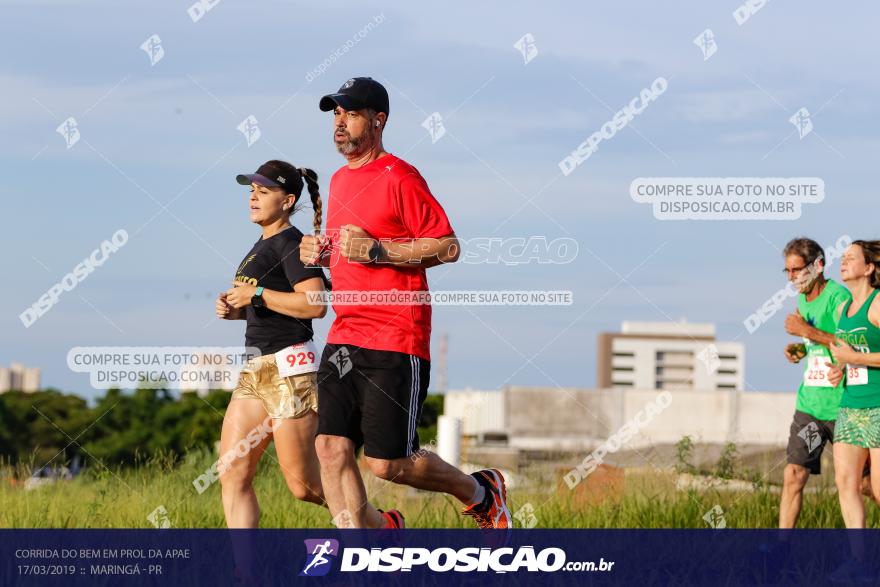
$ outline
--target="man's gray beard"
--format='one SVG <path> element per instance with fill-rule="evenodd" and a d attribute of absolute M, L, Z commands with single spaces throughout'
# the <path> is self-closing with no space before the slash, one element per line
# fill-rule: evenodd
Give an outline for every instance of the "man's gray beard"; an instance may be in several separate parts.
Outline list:
<path fill-rule="evenodd" d="M 354 154 L 365 152 L 367 149 L 363 147 L 368 144 L 367 143 L 368 136 L 356 138 L 349 138 L 346 142 L 339 144 L 335 144 L 339 153 L 348 156 Z"/>
<path fill-rule="evenodd" d="M 347 156 L 357 151 L 358 145 L 357 145 L 351 141 L 347 141 L 347 142 L 339 144 L 339 142 L 336 146 L 339 153 Z"/>

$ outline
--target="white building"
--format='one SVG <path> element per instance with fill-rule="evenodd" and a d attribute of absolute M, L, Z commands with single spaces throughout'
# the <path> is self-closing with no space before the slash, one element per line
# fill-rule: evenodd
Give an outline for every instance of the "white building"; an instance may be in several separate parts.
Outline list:
<path fill-rule="evenodd" d="M 9 368 L 4 367 L 0 367 L 0 393 L 4 393 L 10 391 L 21 391 L 29 393 L 39 391 L 41 372 L 39 368 L 27 368 L 23 365 L 18 363 L 11 363 Z"/>
<path fill-rule="evenodd" d="M 740 343 L 716 341 L 714 323 L 690 323 L 683 321 L 666 323 L 646 322 L 623 322 L 620 333 L 599 333 L 597 348 L 597 388 L 625 388 L 669 390 L 744 390 L 744 345 Z"/>

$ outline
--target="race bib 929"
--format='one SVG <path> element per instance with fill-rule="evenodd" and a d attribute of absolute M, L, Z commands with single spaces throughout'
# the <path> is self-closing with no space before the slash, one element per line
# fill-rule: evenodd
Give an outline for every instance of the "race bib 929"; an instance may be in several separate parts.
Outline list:
<path fill-rule="evenodd" d="M 281 377 L 285 377 L 299 375 L 318 371 L 318 355 L 317 348 L 313 341 L 308 341 L 300 344 L 288 346 L 275 354 L 275 359 L 278 370 Z"/>

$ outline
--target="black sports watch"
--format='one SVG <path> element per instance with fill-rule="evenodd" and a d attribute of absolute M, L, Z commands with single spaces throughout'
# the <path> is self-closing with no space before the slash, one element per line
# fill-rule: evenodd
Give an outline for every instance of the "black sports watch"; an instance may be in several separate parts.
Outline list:
<path fill-rule="evenodd" d="M 264 286 L 258 286 L 255 293 L 251 299 L 251 305 L 255 308 L 265 308 L 265 301 L 262 295 L 264 290 Z"/>

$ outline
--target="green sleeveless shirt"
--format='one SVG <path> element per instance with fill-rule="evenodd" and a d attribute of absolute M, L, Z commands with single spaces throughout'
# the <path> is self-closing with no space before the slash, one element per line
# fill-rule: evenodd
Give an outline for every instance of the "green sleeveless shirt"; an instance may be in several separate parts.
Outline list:
<path fill-rule="evenodd" d="M 858 352 L 867 353 L 875 353 L 880 352 L 880 329 L 872 324 L 868 318 L 868 311 L 875 297 L 880 291 L 875 289 L 852 317 L 847 316 L 851 301 L 847 302 L 843 308 L 838 324 L 836 337 L 849 345 Z M 871 408 L 880 407 L 880 368 L 855 365 L 848 365 L 843 396 L 840 405 L 847 408 Z"/>

